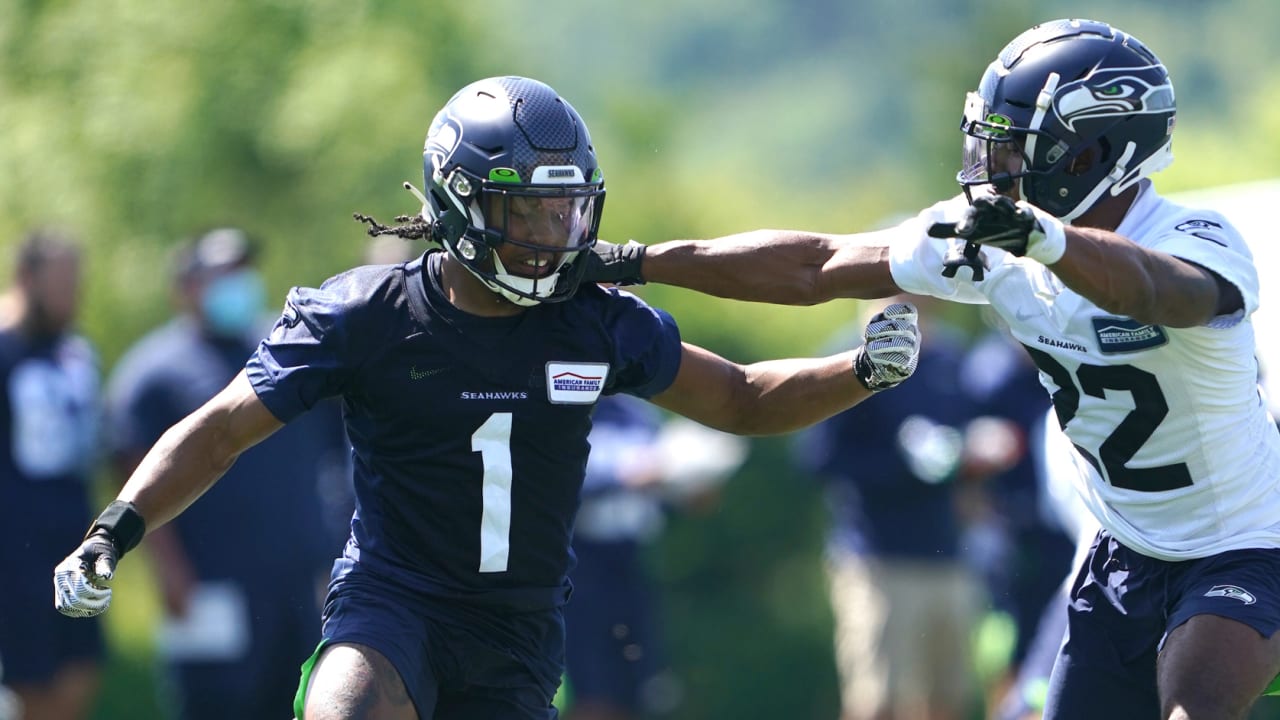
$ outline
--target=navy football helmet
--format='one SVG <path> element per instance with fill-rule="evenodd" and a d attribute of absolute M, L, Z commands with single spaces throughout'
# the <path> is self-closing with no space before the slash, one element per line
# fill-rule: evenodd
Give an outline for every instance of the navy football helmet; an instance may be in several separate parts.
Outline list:
<path fill-rule="evenodd" d="M 585 123 L 573 107 L 546 84 L 522 77 L 495 77 L 472 83 L 456 93 L 434 118 L 426 138 L 423 155 L 426 190 L 423 217 L 433 223 L 433 234 L 460 263 L 492 290 L 522 307 L 565 300 L 573 295 L 581 280 L 586 262 L 574 262 L 580 253 L 589 250 L 596 240 L 605 193 L 603 179 Z M 507 253 L 510 268 L 500 258 L 497 249 L 505 244 L 522 249 L 518 254 Z"/>
<path fill-rule="evenodd" d="M 1138 39 L 1104 23 L 1087 20 L 1062 19 L 1037 25 L 1012 40 L 988 67 L 976 91 L 968 94 L 961 128 L 966 135 L 962 166 L 957 178 L 969 196 L 974 186 L 989 185 L 1002 194 L 1017 188 L 1019 197 L 1068 222 L 1089 210 L 1105 193 L 1116 195 L 1172 162 L 1171 137 L 1175 122 L 1174 90 L 1164 66 Z"/>

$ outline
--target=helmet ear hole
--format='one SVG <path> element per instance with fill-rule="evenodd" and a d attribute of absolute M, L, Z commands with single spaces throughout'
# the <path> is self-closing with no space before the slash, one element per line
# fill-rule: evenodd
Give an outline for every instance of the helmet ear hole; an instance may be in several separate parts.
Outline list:
<path fill-rule="evenodd" d="M 1074 176 L 1081 176 L 1087 174 L 1107 154 L 1101 143 L 1095 143 L 1077 154 L 1071 159 L 1065 170 L 1066 174 Z"/>

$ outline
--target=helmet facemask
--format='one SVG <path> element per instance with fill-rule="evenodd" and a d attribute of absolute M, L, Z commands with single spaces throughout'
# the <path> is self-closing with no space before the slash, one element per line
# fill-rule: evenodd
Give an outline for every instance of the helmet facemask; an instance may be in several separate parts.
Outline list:
<path fill-rule="evenodd" d="M 423 209 L 430 213 L 441 197 L 447 198 L 448 210 L 433 213 L 440 222 L 441 240 L 450 253 L 489 289 L 517 305 L 528 307 L 542 303 L 565 301 L 575 292 L 585 269 L 585 263 L 575 262 L 581 252 L 591 249 L 597 236 L 604 196 L 603 183 L 583 183 L 578 167 L 539 167 L 534 175 L 553 176 L 557 174 L 574 181 L 570 184 L 494 181 L 477 179 L 459 168 L 454 170 L 447 181 L 436 182 L 431 194 L 436 201 Z M 503 263 L 502 254 L 507 256 L 510 267 Z M 500 252 L 501 247 L 520 249 Z"/>
<path fill-rule="evenodd" d="M 971 201 L 973 187 L 988 186 L 997 193 L 1006 194 L 1021 184 L 1020 179 L 1028 173 L 1032 164 L 1024 149 L 1028 133 L 1025 129 L 1015 128 L 1010 118 L 990 111 L 988 104 L 978 93 L 970 92 L 967 96 L 961 128 L 965 135 L 961 169 L 956 178 Z"/>

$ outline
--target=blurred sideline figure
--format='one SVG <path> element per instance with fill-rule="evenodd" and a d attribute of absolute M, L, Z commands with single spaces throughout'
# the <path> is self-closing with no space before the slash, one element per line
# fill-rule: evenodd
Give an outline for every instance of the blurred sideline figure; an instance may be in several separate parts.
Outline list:
<path fill-rule="evenodd" d="M 591 447 L 573 541 L 577 564 L 570 575 L 575 591 L 565 609 L 567 674 L 572 703 L 565 715 L 568 720 L 628 720 L 669 714 L 681 703 L 681 683 L 668 667 L 663 648 L 663 627 L 652 578 L 643 557 L 644 547 L 661 533 L 668 508 L 706 510 L 715 502 L 719 484 L 741 465 L 747 454 L 747 441 L 677 417 L 665 423 L 653 407 L 627 396 L 617 395 L 602 399 L 595 410 L 590 438 Z"/>
<path fill-rule="evenodd" d="M 967 352 L 961 372 L 967 392 L 979 403 L 981 419 L 972 423 L 966 437 L 969 456 L 987 458 L 980 478 L 982 507 L 976 510 L 970 533 L 970 548 L 982 548 L 973 558 L 984 579 L 991 602 L 990 618 L 1007 618 L 1013 632 L 1007 658 L 989 656 L 990 646 L 981 656 L 987 665 L 982 673 L 991 707 L 997 705 L 1029 652 L 1047 603 L 1056 595 L 1070 566 L 1075 545 L 1073 533 L 1065 528 L 1048 490 L 1044 458 L 1044 423 L 1051 404 L 1040 383 L 1039 374 L 1028 354 L 1017 345 L 997 316 L 984 310 L 982 317 L 988 327 Z M 1068 456 L 1059 460 L 1070 464 Z"/>
<path fill-rule="evenodd" d="M 831 516 L 827 552 L 829 590 L 835 622 L 835 651 L 842 696 L 842 720 L 961 720 L 977 707 L 980 699 L 972 667 L 970 638 L 982 603 L 981 583 L 961 552 L 963 495 L 972 490 L 958 482 L 965 472 L 965 429 L 978 413 L 977 405 L 966 392 L 960 371 L 968 334 L 949 320 L 936 300 L 912 297 L 919 307 L 923 343 L 916 375 L 889 396 L 869 398 L 853 412 L 843 412 L 805 432 L 795 447 L 798 467 L 822 479 Z M 847 339 L 847 328 L 835 337 Z"/>
<path fill-rule="evenodd" d="M 96 355 L 87 341 L 71 331 L 80 302 L 81 250 L 69 237 L 43 230 L 30 233 L 17 248 L 15 282 L 0 304 L 0 508 L 6 512 L 0 527 L 0 546 L 6 549 L 3 590 L 0 594 L 0 657 L 4 665 L 4 682 L 16 693 L 29 719 L 75 720 L 86 717 L 98 690 L 105 644 L 99 622 L 78 623 L 50 609 L 45 576 L 67 551 L 68 538 L 80 535 L 91 516 L 88 495 L 95 450 L 99 408 L 99 370 Z"/>
<path fill-rule="evenodd" d="M 395 236 L 381 236 L 371 238 L 365 247 L 364 256 L 364 263 L 371 265 L 396 265 L 410 261 L 417 257 L 419 248 L 402 238 Z"/>
<path fill-rule="evenodd" d="M 587 463 L 592 409 L 603 395 L 630 393 L 711 427 L 740 434 L 786 433 L 813 424 L 902 382 L 914 372 L 919 345 L 915 308 L 894 304 L 867 324 L 863 347 L 824 358 L 796 358 L 740 365 L 682 340 L 673 318 L 628 293 L 580 282 L 585 261 L 597 237 L 605 184 L 586 125 L 571 105 L 545 83 L 509 75 L 481 80 L 460 89 L 433 119 L 423 151 L 424 188 L 412 188 L 422 209 L 387 226 L 357 213 L 377 234 L 426 239 L 440 244 L 407 264 L 366 265 L 336 275 L 317 288 L 295 287 L 271 332 L 224 389 L 160 437 L 84 539 L 52 572 L 56 608 L 72 616 L 93 616 L 109 608 L 116 562 L 143 538 L 181 515 L 254 447 L 327 398 L 341 398 L 354 460 L 356 507 L 346 548 L 333 567 L 318 646 L 302 668 L 294 714 L 303 720 L 554 719 L 558 712 L 552 703 L 564 671 L 564 605 L 569 599 L 572 531 Z M 225 518 L 268 507 L 273 484 L 255 477 L 255 498 L 223 513 L 205 537 L 214 546 L 229 540 Z"/>
<path fill-rule="evenodd" d="M 1052 408 L 1046 412 L 1031 441 L 1032 453 L 1041 483 L 1042 509 L 1050 524 L 1056 524 L 1064 535 L 1073 539 L 1074 553 L 1067 566 L 1061 569 L 1061 578 L 1054 592 L 1045 599 L 1039 618 L 1019 663 L 1015 667 L 1006 691 L 989 716 L 995 720 L 1037 720 L 1043 711 L 1054 661 L 1061 646 L 1067 629 L 1067 610 L 1075 568 L 1088 553 L 1099 527 L 1072 485 L 1075 471 L 1071 459 L 1074 449 L 1058 424 Z"/>
<path fill-rule="evenodd" d="M 153 532 L 146 543 L 154 561 L 166 615 L 159 628 L 158 650 L 167 671 L 161 685 L 182 719 L 225 718 L 274 720 L 288 716 L 298 669 L 319 640 L 318 600 L 331 559 L 340 551 L 351 507 L 328 508 L 323 499 L 350 497 L 339 492 L 348 477 L 346 446 L 336 406 L 324 403 L 260 445 L 244 453 L 219 484 L 172 523 Z M 173 279 L 178 315 L 131 346 L 113 371 L 108 387 L 109 446 L 120 477 L 127 477 L 162 433 L 216 394 L 241 369 L 267 328 L 263 283 L 254 265 L 255 244 L 238 228 L 216 228 L 183 245 L 175 256 Z"/>

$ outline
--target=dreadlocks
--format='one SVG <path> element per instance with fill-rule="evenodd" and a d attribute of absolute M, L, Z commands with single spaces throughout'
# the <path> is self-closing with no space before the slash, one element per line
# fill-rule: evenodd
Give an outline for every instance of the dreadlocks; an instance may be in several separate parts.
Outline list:
<path fill-rule="evenodd" d="M 383 225 L 371 216 L 356 212 L 352 215 L 356 221 L 369 226 L 366 231 L 369 236 L 376 237 L 387 235 L 393 235 L 407 240 L 418 239 L 433 240 L 433 223 L 426 220 L 420 215 L 397 215 L 394 219 L 399 224 L 391 226 Z"/>

